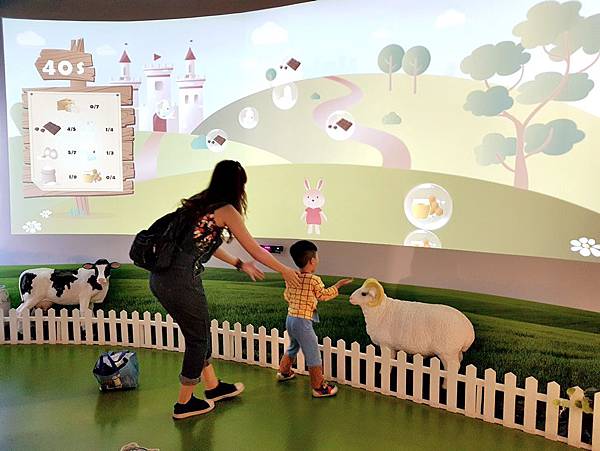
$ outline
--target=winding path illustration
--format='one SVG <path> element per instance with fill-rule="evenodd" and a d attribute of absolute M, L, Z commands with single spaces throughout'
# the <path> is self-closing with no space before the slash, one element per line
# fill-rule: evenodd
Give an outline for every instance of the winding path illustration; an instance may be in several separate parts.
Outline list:
<path fill-rule="evenodd" d="M 356 124 L 356 128 L 350 139 L 376 148 L 382 154 L 383 160 L 383 167 L 406 169 L 410 169 L 411 165 L 411 159 L 409 150 L 402 140 L 393 135 L 381 130 L 371 128 Z M 346 79 L 336 76 L 328 76 L 327 79 L 338 83 L 350 89 L 351 92 L 345 96 L 327 101 L 317 106 L 313 112 L 313 117 L 319 127 L 326 132 L 326 121 L 329 115 L 338 110 L 343 110 L 347 109 L 361 101 L 363 97 L 363 93 L 359 86 Z"/>
<path fill-rule="evenodd" d="M 135 178 L 136 181 L 143 181 L 155 179 L 157 175 L 158 159 L 161 139 L 166 133 L 158 132 L 153 132 L 150 137 L 146 140 L 140 153 L 135 159 L 135 169 L 136 173 Z"/>

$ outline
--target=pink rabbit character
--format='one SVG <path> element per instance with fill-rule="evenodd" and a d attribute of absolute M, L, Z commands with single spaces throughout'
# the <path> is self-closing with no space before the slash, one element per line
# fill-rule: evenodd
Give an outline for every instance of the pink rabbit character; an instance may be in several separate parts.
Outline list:
<path fill-rule="evenodd" d="M 306 191 L 303 197 L 304 206 L 306 207 L 304 212 L 301 217 L 301 220 L 305 220 L 308 227 L 308 234 L 312 234 L 314 229 L 316 234 L 320 234 L 320 227 L 323 220 L 327 222 L 327 218 L 322 209 L 325 203 L 325 198 L 321 190 L 324 186 L 324 181 L 320 178 L 315 189 L 311 189 L 309 180 L 305 179 L 304 184 Z"/>

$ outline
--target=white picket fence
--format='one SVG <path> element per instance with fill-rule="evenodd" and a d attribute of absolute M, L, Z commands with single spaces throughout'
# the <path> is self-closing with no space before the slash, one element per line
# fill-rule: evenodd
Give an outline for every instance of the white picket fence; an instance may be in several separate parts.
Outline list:
<path fill-rule="evenodd" d="M 422 356 L 416 354 L 410 362 L 403 351 L 394 356 L 384 348 L 379 355 L 371 344 L 362 352 L 358 343 L 353 342 L 348 349 L 344 340 L 338 340 L 334 346 L 327 336 L 319 346 L 322 352 L 325 378 L 338 383 L 407 400 L 509 427 L 581 448 L 600 451 L 600 393 L 595 394 L 591 445 L 582 441 L 583 413 L 579 408 L 568 409 L 568 434 L 559 434 L 559 407 L 553 402 L 560 398 L 560 386 L 554 382 L 547 383 L 546 393 L 538 393 L 538 381 L 532 377 L 526 378 L 524 388 L 518 387 L 516 375 L 509 373 L 504 376 L 503 384 L 497 381 L 496 371 L 489 369 L 485 370 L 483 379 L 477 378 L 477 367 L 468 365 L 465 374 L 442 371 L 438 358 L 431 358 L 427 367 Z M 70 317 L 64 308 L 58 317 L 51 308 L 45 316 L 39 308 L 32 316 L 24 314 L 21 334 L 15 309 L 10 309 L 8 317 L 1 317 L 0 344 L 67 344 L 112 345 L 183 352 L 185 348 L 183 336 L 170 315 L 163 319 L 160 313 L 153 315 L 145 311 L 141 319 L 138 311 L 133 313 L 109 311 L 107 318 L 101 309 L 95 315 L 81 316 L 76 308 Z M 211 324 L 211 340 L 214 358 L 278 369 L 279 360 L 290 339 L 285 332 L 282 337 L 277 329 L 271 329 L 270 333 L 262 326 L 257 329 L 251 324 L 242 329 L 241 323 L 235 323 L 232 329 L 226 320 L 221 326 L 214 319 Z M 307 374 L 303 354 L 299 353 L 295 368 L 301 374 Z M 495 408 L 499 396 L 503 401 L 501 410 Z M 447 390 L 440 387 L 447 376 Z M 573 399 L 579 398 L 583 392 L 579 389 Z"/>

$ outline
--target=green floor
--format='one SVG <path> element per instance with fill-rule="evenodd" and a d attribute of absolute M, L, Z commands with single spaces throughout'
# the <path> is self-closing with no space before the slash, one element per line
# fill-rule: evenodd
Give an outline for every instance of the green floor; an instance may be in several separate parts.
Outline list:
<path fill-rule="evenodd" d="M 428 407 L 341 386 L 336 399 L 313 399 L 308 395 L 308 378 L 302 377 L 284 384 L 275 383 L 273 370 L 222 361 L 214 362 L 220 377 L 229 381 L 243 381 L 247 387 L 241 398 L 218 404 L 217 409 L 206 416 L 175 422 L 170 418 L 173 400 L 177 390 L 177 376 L 182 355 L 174 353 L 138 349 L 141 370 L 140 387 L 134 391 L 104 394 L 99 392 L 91 371 L 100 347 L 34 345 L 0 346 L 0 450 L 118 450 L 123 444 L 133 441 L 145 446 L 159 448 L 163 451 L 180 450 L 395 450 L 551 450 L 568 449 L 565 445 Z"/>

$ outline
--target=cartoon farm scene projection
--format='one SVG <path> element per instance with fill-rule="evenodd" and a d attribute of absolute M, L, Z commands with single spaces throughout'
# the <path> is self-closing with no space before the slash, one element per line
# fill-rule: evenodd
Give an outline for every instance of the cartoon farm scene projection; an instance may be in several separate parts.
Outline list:
<path fill-rule="evenodd" d="M 8 20 L 5 24 L 5 58 L 24 68 L 18 76 L 7 73 L 10 142 L 12 233 L 133 234 L 158 215 L 173 209 L 173 199 L 185 197 L 207 183 L 211 168 L 222 159 L 239 160 L 249 172 L 248 195 L 253 199 L 247 222 L 258 237 L 281 238 L 316 237 L 323 240 L 452 249 L 600 262 L 600 200 L 599 193 L 600 91 L 598 87 L 600 48 L 600 9 L 593 1 L 509 1 L 497 15 L 494 29 L 486 25 L 489 18 L 477 9 L 468 15 L 457 10 L 418 12 L 429 25 L 423 29 L 408 19 L 394 22 L 396 2 L 377 0 L 368 7 L 350 0 L 354 13 L 338 24 L 325 23 L 330 4 L 298 9 L 298 16 L 291 22 L 278 9 L 263 13 L 259 22 L 238 27 L 225 16 L 218 27 L 213 17 L 157 22 L 154 29 L 134 22 L 119 30 L 100 22 L 92 32 L 84 22 L 73 22 L 68 39 L 53 22 L 25 23 Z M 61 47 L 76 35 L 86 40 L 86 50 L 71 61 L 54 58 L 55 77 L 48 79 L 48 49 Z M 109 90 L 130 90 L 130 104 L 105 104 Z M 17 39 L 24 26 L 40 38 L 33 42 Z M 67 80 L 69 65 L 73 68 L 68 90 L 53 87 L 54 80 Z M 231 51 L 223 52 L 209 44 L 216 38 Z M 39 115 L 42 98 L 53 111 Z M 70 148 L 69 137 L 87 145 Z M 32 185 L 44 196 L 32 196 Z M 279 221 L 271 221 L 275 205 Z M 76 74 L 79 61 L 84 75 Z M 29 91 L 27 103 L 20 96 Z M 89 91 L 105 85 L 105 91 Z"/>

